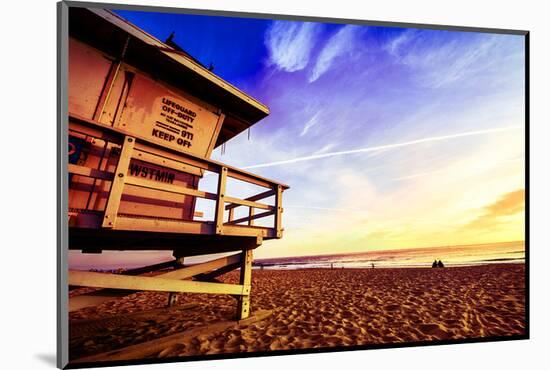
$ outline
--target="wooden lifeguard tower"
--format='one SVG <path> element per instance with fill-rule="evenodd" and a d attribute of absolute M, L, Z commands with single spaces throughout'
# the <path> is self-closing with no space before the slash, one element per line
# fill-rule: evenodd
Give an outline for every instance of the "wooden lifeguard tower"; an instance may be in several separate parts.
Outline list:
<path fill-rule="evenodd" d="M 151 291 L 226 294 L 238 297 L 237 319 L 245 318 L 250 314 L 251 273 L 253 252 L 263 241 L 282 237 L 282 193 L 288 186 L 209 159 L 212 151 L 269 114 L 268 108 L 214 74 L 177 46 L 169 46 L 107 10 L 70 7 L 69 20 L 69 249 L 90 253 L 100 253 L 106 250 L 171 250 L 175 260 L 118 274 L 70 270 L 69 286 L 105 288 L 105 294 L 114 296 L 128 294 L 134 291 Z M 225 190 L 229 178 L 259 187 L 261 191 L 244 199 L 231 196 Z M 237 251 L 236 254 L 185 267 L 184 257 Z M 217 175 L 217 192 L 199 191 L 199 182 L 206 173 Z M 240 284 L 215 283 L 215 277 L 240 267 Z M 213 203 L 213 217 L 208 221 L 195 209 L 198 197 Z M 273 220 L 269 227 L 255 225 L 254 219 Z M 240 207 L 249 208 L 245 217 L 236 218 L 235 213 Z M 154 276 L 143 276 L 144 272 L 170 268 Z"/>

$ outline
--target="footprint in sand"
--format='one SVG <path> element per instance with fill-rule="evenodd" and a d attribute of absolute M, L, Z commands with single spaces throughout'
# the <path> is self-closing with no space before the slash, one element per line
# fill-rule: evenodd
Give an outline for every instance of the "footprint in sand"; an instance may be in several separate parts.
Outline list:
<path fill-rule="evenodd" d="M 390 311 L 396 311 L 400 309 L 400 305 L 396 304 L 389 304 L 391 305 L 386 305 L 384 308 L 385 310 Z"/>
<path fill-rule="evenodd" d="M 443 329 L 437 324 L 422 324 L 419 326 L 419 330 L 423 333 L 427 335 L 433 335 L 440 339 L 448 338 L 452 335 L 447 332 L 447 331 Z"/>
<path fill-rule="evenodd" d="M 259 338 L 259 342 L 265 345 L 270 344 L 272 342 L 273 338 L 272 336 L 265 334 Z"/>
<path fill-rule="evenodd" d="M 378 299 L 371 297 L 365 297 L 364 300 L 367 304 L 376 304 L 378 303 Z"/>
<path fill-rule="evenodd" d="M 421 324 L 419 327 L 420 331 L 424 332 L 423 333 L 428 335 L 436 333 L 440 328 L 439 329 L 439 325 L 435 324 Z"/>
<path fill-rule="evenodd" d="M 283 349 L 283 347 L 280 341 L 278 339 L 271 343 L 271 345 L 269 347 L 270 350 L 278 350 Z"/>
<path fill-rule="evenodd" d="M 222 350 L 224 346 L 225 342 L 224 340 L 220 339 L 216 339 L 210 343 L 210 350 L 212 351 L 216 351 L 218 352 Z"/>
<path fill-rule="evenodd" d="M 185 350 L 185 345 L 181 343 L 177 343 L 177 344 L 172 345 L 163 350 L 158 354 L 158 358 L 172 357 L 177 355 Z"/>
<path fill-rule="evenodd" d="M 238 336 L 234 336 L 226 342 L 226 347 L 231 347 L 231 348 L 239 346 L 241 344 L 243 344 L 243 342 L 242 338 Z"/>
<path fill-rule="evenodd" d="M 325 337 L 322 339 L 322 343 L 327 346 L 335 346 L 343 344 L 341 343 L 343 342 L 341 337 L 333 336 L 328 336 L 330 337 Z"/>

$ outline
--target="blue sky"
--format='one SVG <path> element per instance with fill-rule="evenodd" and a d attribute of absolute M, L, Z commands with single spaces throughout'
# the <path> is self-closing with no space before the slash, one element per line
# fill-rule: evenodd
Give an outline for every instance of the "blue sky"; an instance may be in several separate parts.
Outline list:
<path fill-rule="evenodd" d="M 214 64 L 214 72 L 268 106 L 272 114 L 252 127 L 250 141 L 245 132 L 227 143 L 225 155 L 215 150 L 213 158 L 289 184 L 291 188 L 284 196 L 284 238 L 258 250 L 258 257 L 349 252 L 388 248 L 399 248 L 491 242 L 523 239 L 524 139 L 524 36 L 388 27 L 379 27 L 124 11 L 116 11 L 119 15 L 163 41 L 174 30 L 174 41 L 205 65 Z M 202 188 L 215 186 L 205 177 Z"/>

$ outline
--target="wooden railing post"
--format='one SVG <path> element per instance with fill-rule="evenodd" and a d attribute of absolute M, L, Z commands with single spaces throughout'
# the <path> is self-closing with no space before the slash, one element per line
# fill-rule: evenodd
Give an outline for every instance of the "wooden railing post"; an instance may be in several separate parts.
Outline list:
<path fill-rule="evenodd" d="M 254 224 L 254 220 L 253 216 L 255 215 L 255 208 L 253 207 L 249 207 L 249 219 L 248 224 L 249 226 L 253 226 Z"/>
<path fill-rule="evenodd" d="M 135 139 L 129 136 L 125 136 L 114 176 L 109 193 L 102 226 L 106 228 L 111 228 L 115 227 L 116 220 L 124 186 L 135 143 Z"/>
<path fill-rule="evenodd" d="M 178 294 L 173 292 L 169 292 L 168 295 L 168 302 L 167 306 L 170 307 L 177 305 L 178 301 Z M 185 257 L 175 253 L 175 251 L 174 250 L 173 254 L 176 259 L 175 260 L 175 269 L 183 268 L 184 266 L 184 261 Z"/>
<path fill-rule="evenodd" d="M 242 253 L 240 272 L 240 284 L 245 288 L 243 289 L 248 289 L 247 294 L 240 295 L 238 299 L 237 315 L 237 319 L 240 320 L 247 318 L 250 314 L 250 290 L 251 284 L 252 272 L 253 250 L 252 249 L 248 250 L 244 250 Z M 247 293 L 244 290 L 243 293 Z"/>
<path fill-rule="evenodd" d="M 281 185 L 277 185 L 275 191 L 276 191 L 275 196 L 275 225 L 276 237 L 278 238 L 282 238 L 282 214 L 283 210 L 282 205 L 282 187 Z"/>
<path fill-rule="evenodd" d="M 224 208 L 225 198 L 225 193 L 227 177 L 227 167 L 222 167 L 219 174 L 218 187 L 218 191 L 216 203 L 216 207 L 215 220 L 216 228 L 215 233 L 222 235 L 223 233 L 223 222 L 225 207 Z"/>

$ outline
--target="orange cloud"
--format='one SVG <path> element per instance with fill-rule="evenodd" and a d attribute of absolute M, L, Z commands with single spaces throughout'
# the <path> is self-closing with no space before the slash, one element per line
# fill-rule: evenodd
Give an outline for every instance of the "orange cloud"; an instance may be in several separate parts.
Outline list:
<path fill-rule="evenodd" d="M 525 192 L 523 188 L 504 195 L 497 201 L 484 207 L 483 212 L 480 216 L 465 226 L 466 228 L 487 229 L 492 229 L 501 225 L 503 216 L 510 216 L 518 213 L 524 210 L 525 204 Z"/>

